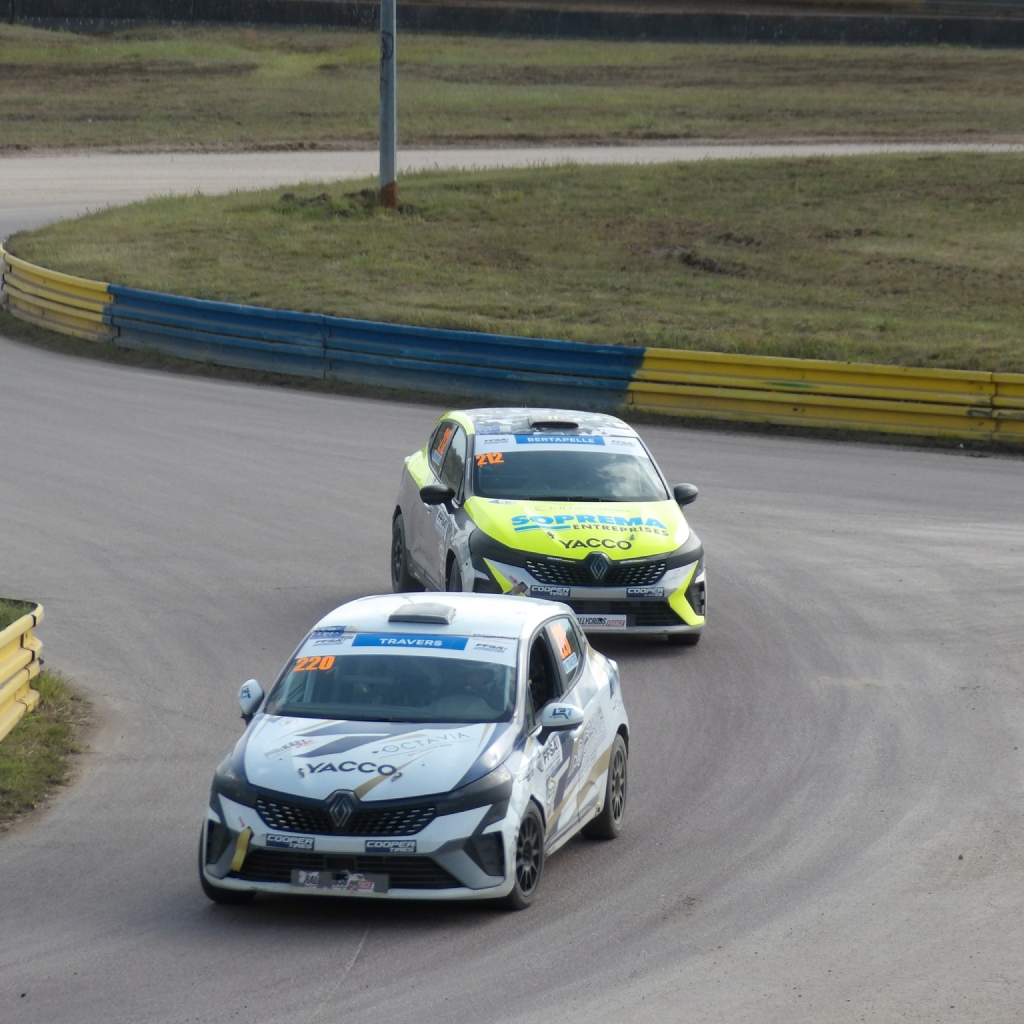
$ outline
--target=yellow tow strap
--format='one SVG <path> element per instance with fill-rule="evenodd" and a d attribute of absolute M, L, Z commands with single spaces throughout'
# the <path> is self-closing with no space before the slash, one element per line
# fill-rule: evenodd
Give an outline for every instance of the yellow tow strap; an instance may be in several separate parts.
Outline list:
<path fill-rule="evenodd" d="M 230 871 L 237 873 L 241 868 L 245 859 L 253 832 L 251 828 L 246 827 L 240 833 L 237 840 L 235 852 L 230 865 Z"/>

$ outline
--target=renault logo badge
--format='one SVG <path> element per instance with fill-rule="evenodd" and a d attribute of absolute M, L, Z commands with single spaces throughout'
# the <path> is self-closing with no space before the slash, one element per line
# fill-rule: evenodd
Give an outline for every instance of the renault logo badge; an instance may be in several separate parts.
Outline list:
<path fill-rule="evenodd" d="M 336 832 L 341 832 L 346 826 L 354 811 L 354 804 L 351 794 L 346 792 L 339 792 L 332 795 L 327 801 L 327 811 Z"/>
<path fill-rule="evenodd" d="M 608 556 L 600 552 L 596 552 L 588 556 L 585 563 L 594 581 L 599 582 L 603 580 L 611 568 L 612 563 Z"/>

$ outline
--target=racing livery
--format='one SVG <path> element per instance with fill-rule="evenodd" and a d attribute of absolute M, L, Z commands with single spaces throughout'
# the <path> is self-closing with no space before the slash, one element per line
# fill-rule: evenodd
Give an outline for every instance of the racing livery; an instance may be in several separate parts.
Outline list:
<path fill-rule="evenodd" d="M 522 594 L 564 602 L 573 608 L 585 630 L 594 633 L 629 632 L 667 636 L 672 642 L 691 645 L 699 641 L 706 617 L 706 578 L 702 543 L 687 523 L 681 508 L 696 499 L 698 489 L 689 483 L 670 488 L 640 437 L 625 422 L 608 415 L 553 409 L 497 408 L 451 411 L 442 416 L 423 449 L 406 458 L 392 520 L 391 579 L 396 593 L 419 589 Z"/>
<path fill-rule="evenodd" d="M 335 609 L 308 633 L 268 693 L 250 679 L 238 694 L 249 727 L 216 771 L 199 845 L 199 875 L 206 895 L 218 902 L 244 902 L 263 892 L 413 899 L 499 899 L 515 910 L 528 906 L 538 889 L 545 858 L 581 830 L 596 838 L 614 838 L 621 831 L 627 792 L 628 724 L 615 663 L 592 649 L 570 608 L 556 603 L 491 595 L 404 595 L 362 598 Z"/>

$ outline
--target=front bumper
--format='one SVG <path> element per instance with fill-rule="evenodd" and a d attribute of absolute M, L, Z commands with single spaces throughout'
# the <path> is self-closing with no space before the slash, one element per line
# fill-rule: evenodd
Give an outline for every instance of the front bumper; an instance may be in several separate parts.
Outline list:
<path fill-rule="evenodd" d="M 492 558 L 483 559 L 484 566 L 476 571 L 476 589 L 506 592 L 522 585 L 529 596 L 554 600 L 570 605 L 587 634 L 623 634 L 664 635 L 701 632 L 706 619 L 706 576 L 702 556 L 689 563 L 667 569 L 657 575 L 653 583 L 646 582 L 643 563 L 636 566 L 636 585 L 606 586 L 582 586 L 575 579 L 576 573 L 560 573 L 561 565 L 537 558 L 528 559 L 525 566 L 509 564 Z"/>
<path fill-rule="evenodd" d="M 325 835 L 275 831 L 262 820 L 257 810 L 221 796 L 216 799 L 220 807 L 209 806 L 203 829 L 201 869 L 209 885 L 235 891 L 415 900 L 446 900 L 498 898 L 509 894 L 514 882 L 505 867 L 514 863 L 514 836 L 518 821 L 510 811 L 503 820 L 481 827 L 491 809 L 488 805 L 436 818 L 414 836 L 396 838 Z"/>

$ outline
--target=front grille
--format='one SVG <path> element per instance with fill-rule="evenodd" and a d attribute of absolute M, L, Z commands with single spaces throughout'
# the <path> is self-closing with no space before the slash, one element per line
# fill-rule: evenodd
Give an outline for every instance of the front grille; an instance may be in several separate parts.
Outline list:
<path fill-rule="evenodd" d="M 417 805 L 381 808 L 362 807 L 354 812 L 341 830 L 336 831 L 324 807 L 291 803 L 259 796 L 256 805 L 261 817 L 273 830 L 309 834 L 384 837 L 410 836 L 418 833 L 432 821 L 436 813 L 435 805 Z"/>
<path fill-rule="evenodd" d="M 360 854 L 351 855 L 251 848 L 237 877 L 244 881 L 278 883 L 290 883 L 292 870 L 352 872 L 388 875 L 390 888 L 413 889 L 436 889 L 459 888 L 463 885 L 446 870 L 428 857 Z"/>
<path fill-rule="evenodd" d="M 604 578 L 598 584 L 582 562 L 555 562 L 526 559 L 526 570 L 540 583 L 577 587 L 628 587 L 654 585 L 666 572 L 666 561 L 625 564 L 612 564 Z"/>
<path fill-rule="evenodd" d="M 567 601 L 577 615 L 597 614 L 608 615 L 626 615 L 628 627 L 640 627 L 677 626 L 685 623 L 665 601 L 575 600 Z"/>

